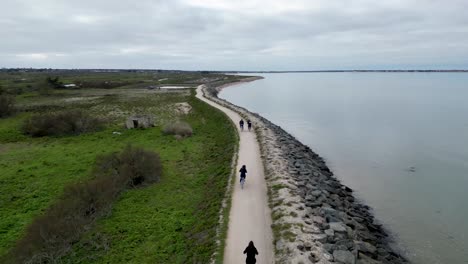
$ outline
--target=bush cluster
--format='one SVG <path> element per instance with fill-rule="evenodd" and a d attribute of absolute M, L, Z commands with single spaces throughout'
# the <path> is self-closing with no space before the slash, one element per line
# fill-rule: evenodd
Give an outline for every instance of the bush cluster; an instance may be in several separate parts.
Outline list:
<path fill-rule="evenodd" d="M 134 187 L 143 184 L 149 184 L 158 182 L 162 171 L 161 161 L 157 153 L 129 145 L 120 153 L 113 153 L 101 156 L 97 158 L 96 166 L 93 171 L 94 176 L 98 178 L 110 176 L 116 181 L 119 186 Z"/>
<path fill-rule="evenodd" d="M 187 137 L 192 136 L 193 132 L 192 128 L 191 127 L 188 123 L 180 121 L 177 121 L 179 122 L 172 123 L 165 126 L 163 130 L 163 133 L 166 134 L 174 135 L 183 137 Z"/>
<path fill-rule="evenodd" d="M 34 137 L 68 135 L 75 135 L 83 133 L 97 131 L 103 128 L 104 122 L 97 118 L 92 117 L 87 113 L 77 110 L 71 110 L 55 113 L 50 113 L 38 114 L 31 117 L 24 122 L 22 128 L 22 132 L 27 135 L 30 135 Z"/>
<path fill-rule="evenodd" d="M 14 113 L 15 109 L 15 101 L 13 96 L 5 94 L 0 94 L 0 117 L 4 117 L 9 116 Z"/>
<path fill-rule="evenodd" d="M 105 155 L 97 158 L 95 166 L 93 179 L 87 182 L 67 186 L 60 200 L 52 206 L 41 216 L 35 219 L 28 228 L 25 235 L 17 244 L 7 257 L 7 262 L 30 263 L 56 263 L 71 250 L 74 242 L 79 241 L 80 236 L 90 228 L 97 218 L 108 213 L 113 203 L 121 192 L 128 188 L 132 188 L 142 185 L 157 182 L 162 174 L 162 167 L 160 159 L 157 153 L 128 145 L 122 152 Z"/>
<path fill-rule="evenodd" d="M 43 215 L 35 219 L 31 225 L 26 229 L 26 234 L 17 244 L 12 253 L 12 262 L 25 263 L 53 263 L 60 262 L 60 258 L 67 254 L 71 248 L 74 241 L 78 241 L 81 234 L 83 234 L 95 220 L 99 216 L 108 212 L 119 191 L 113 183 L 112 179 L 108 178 L 103 178 L 84 183 L 73 185 L 66 187 L 63 195 L 59 202 L 50 207 Z"/>

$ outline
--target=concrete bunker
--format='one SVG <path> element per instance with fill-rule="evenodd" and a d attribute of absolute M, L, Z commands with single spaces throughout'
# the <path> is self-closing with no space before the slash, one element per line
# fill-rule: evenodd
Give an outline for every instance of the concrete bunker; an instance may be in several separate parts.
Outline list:
<path fill-rule="evenodd" d="M 141 128 L 145 128 L 154 127 L 154 119 L 152 116 L 148 115 L 134 115 L 129 117 L 128 117 L 125 123 L 125 127 L 128 129 Z"/>

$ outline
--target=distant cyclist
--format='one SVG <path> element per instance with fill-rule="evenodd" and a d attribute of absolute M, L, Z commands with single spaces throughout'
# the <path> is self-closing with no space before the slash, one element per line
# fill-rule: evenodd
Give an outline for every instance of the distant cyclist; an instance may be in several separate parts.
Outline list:
<path fill-rule="evenodd" d="M 239 173 L 240 171 L 240 181 L 241 187 L 243 190 L 243 184 L 244 186 L 247 171 L 246 169 L 246 165 L 243 165 L 240 170 Z"/>
<path fill-rule="evenodd" d="M 247 264 L 255 264 L 256 262 L 256 257 L 254 256 L 258 255 L 258 252 L 254 245 L 253 241 L 250 241 L 248 246 L 247 247 L 244 251 L 243 254 L 247 254 L 246 263 Z"/>
<path fill-rule="evenodd" d="M 244 125 L 244 121 L 242 118 L 239 122 L 240 127 L 241 131 L 243 131 Z"/>
<path fill-rule="evenodd" d="M 252 127 L 252 124 L 250 120 L 247 120 L 248 130 L 250 131 Z"/>

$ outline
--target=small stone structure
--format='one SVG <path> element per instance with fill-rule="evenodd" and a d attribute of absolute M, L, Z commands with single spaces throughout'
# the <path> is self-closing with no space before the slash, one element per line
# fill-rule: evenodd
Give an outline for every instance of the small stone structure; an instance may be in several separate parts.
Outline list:
<path fill-rule="evenodd" d="M 191 105 L 186 102 L 182 102 L 180 103 L 175 103 L 174 105 L 176 113 L 181 114 L 185 114 L 185 115 L 190 113 L 192 109 Z"/>
<path fill-rule="evenodd" d="M 125 127 L 128 129 L 139 128 L 146 128 L 153 127 L 154 125 L 154 119 L 152 116 L 146 115 L 136 115 L 128 117 L 125 123 Z"/>

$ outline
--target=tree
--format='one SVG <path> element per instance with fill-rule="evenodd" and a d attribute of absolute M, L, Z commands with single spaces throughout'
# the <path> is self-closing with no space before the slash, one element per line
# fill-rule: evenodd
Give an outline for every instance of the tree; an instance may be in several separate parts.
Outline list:
<path fill-rule="evenodd" d="M 15 101 L 14 97 L 6 94 L 0 94 L 0 117 L 5 117 L 10 115 L 14 113 L 15 109 Z"/>
<path fill-rule="evenodd" d="M 59 81 L 59 77 L 51 78 L 49 75 L 46 80 L 49 84 L 50 85 L 55 89 L 63 88 L 63 82 Z"/>
<path fill-rule="evenodd" d="M 59 82 L 59 77 L 57 77 L 53 78 L 49 76 L 45 80 L 41 81 L 37 84 L 37 89 L 39 93 L 39 94 L 47 96 L 52 94 L 54 89 L 56 89 L 63 88 L 63 84 L 60 80 Z"/>

